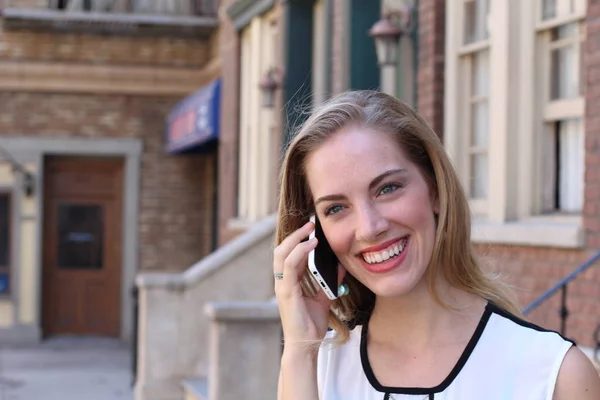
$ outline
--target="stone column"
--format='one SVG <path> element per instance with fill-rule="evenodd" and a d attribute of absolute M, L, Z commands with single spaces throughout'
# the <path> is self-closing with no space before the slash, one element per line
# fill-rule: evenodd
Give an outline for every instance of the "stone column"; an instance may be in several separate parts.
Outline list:
<path fill-rule="evenodd" d="M 211 321 L 210 344 L 210 363 L 208 383 L 209 400 L 228 400 L 251 399 L 276 400 L 282 345 L 281 327 L 276 302 L 215 302 L 205 305 L 205 312 Z"/>

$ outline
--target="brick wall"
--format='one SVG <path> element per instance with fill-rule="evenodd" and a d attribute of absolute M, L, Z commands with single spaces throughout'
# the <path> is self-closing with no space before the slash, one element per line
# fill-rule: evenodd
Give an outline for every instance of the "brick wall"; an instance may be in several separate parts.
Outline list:
<path fill-rule="evenodd" d="M 166 114 L 178 99 L 173 98 L 21 93 L 0 92 L 0 135 L 14 135 L 56 137 L 117 137 L 140 138 L 143 142 L 142 168 L 140 187 L 140 270 L 183 270 L 210 252 L 211 234 L 213 155 L 170 156 L 165 153 L 164 124 Z"/>
<path fill-rule="evenodd" d="M 138 37 L 115 35 L 94 35 L 67 33 L 60 34 L 56 33 L 21 31 L 3 31 L 0 37 L 0 60 L 58 62 L 62 62 L 127 65 L 201 68 L 209 59 L 211 49 L 207 40 L 188 38 L 160 37 Z"/>
<path fill-rule="evenodd" d="M 584 217 L 587 239 L 587 244 L 590 249 L 600 250 L 600 115 L 598 111 L 600 107 L 600 0 L 590 0 L 588 4 L 586 27 L 587 35 L 584 46 L 585 79 L 584 83 L 586 108 L 585 113 L 585 146 L 586 150 L 585 165 Z"/>
<path fill-rule="evenodd" d="M 438 134 L 442 136 L 444 116 L 444 96 L 445 18 L 445 0 L 420 0 L 419 5 L 419 41 L 418 102 L 417 107 L 418 111 Z"/>
<path fill-rule="evenodd" d="M 482 265 L 498 273 L 500 279 L 512 285 L 520 305 L 523 309 L 580 265 L 589 257 L 589 253 L 583 250 L 569 250 L 565 249 L 499 245 L 480 244 L 475 246 L 476 250 L 482 259 Z M 600 322 L 600 269 L 593 268 L 582 275 L 568 286 L 567 303 L 570 313 L 567 323 L 567 335 L 578 343 L 585 346 L 594 346 L 593 333 Z M 528 315 L 527 319 L 547 329 L 560 330 L 560 292 Z"/>

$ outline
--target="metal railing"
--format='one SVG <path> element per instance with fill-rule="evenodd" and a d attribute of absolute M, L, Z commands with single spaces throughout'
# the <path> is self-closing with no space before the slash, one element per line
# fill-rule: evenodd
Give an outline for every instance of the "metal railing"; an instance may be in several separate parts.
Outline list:
<path fill-rule="evenodd" d="M 569 316 L 569 311 L 567 305 L 567 285 L 576 278 L 595 264 L 600 258 L 600 252 L 598 252 L 575 270 L 556 284 L 523 310 L 523 314 L 526 315 L 538 307 L 559 291 L 561 291 L 561 306 L 559 312 L 561 323 L 560 334 L 566 337 L 567 320 Z M 594 340 L 596 344 L 594 355 L 597 360 L 600 349 L 600 326 L 599 324 L 594 334 Z"/>
<path fill-rule="evenodd" d="M 139 290 L 136 284 L 131 289 L 131 293 L 133 305 L 133 329 L 131 341 L 131 384 L 134 388 L 136 383 L 137 378 L 137 374 L 138 348 L 138 330 L 139 308 Z"/>

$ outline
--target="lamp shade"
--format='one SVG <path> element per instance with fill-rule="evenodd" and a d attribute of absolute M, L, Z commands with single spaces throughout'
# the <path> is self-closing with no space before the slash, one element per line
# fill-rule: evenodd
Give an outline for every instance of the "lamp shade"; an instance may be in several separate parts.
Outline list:
<path fill-rule="evenodd" d="M 379 65 L 396 65 L 398 54 L 398 42 L 403 32 L 389 17 L 384 17 L 373 25 L 369 32 L 370 36 L 374 38 L 377 56 Z"/>

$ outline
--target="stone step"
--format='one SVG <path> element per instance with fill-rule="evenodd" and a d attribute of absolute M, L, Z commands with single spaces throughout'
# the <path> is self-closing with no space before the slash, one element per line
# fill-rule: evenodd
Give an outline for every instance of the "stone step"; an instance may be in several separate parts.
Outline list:
<path fill-rule="evenodd" d="M 208 400 L 208 383 L 206 378 L 198 377 L 200 378 L 188 378 L 181 381 L 181 383 L 184 389 L 184 400 Z"/>

